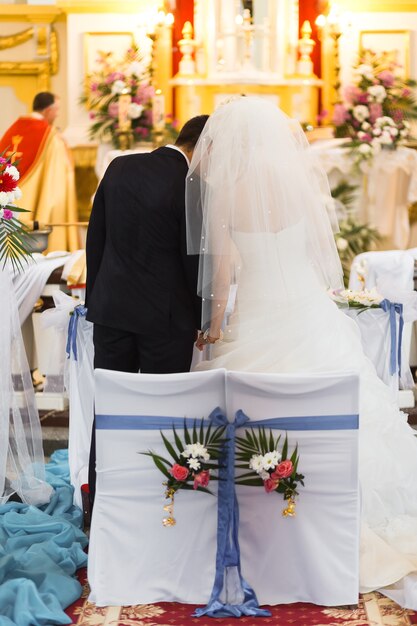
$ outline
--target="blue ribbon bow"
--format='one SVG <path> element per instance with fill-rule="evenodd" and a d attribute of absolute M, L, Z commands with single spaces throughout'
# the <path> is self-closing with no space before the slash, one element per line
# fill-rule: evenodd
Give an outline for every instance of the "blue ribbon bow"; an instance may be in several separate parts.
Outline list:
<path fill-rule="evenodd" d="M 80 317 L 85 317 L 87 313 L 87 309 L 84 305 L 80 304 L 75 307 L 69 321 L 67 341 L 66 348 L 66 354 L 69 359 L 71 355 L 71 348 L 73 353 L 75 360 L 77 360 L 77 335 L 78 321 Z"/>
<path fill-rule="evenodd" d="M 395 374 L 398 367 L 398 373 L 401 378 L 401 362 L 402 336 L 404 323 L 403 316 L 403 304 L 390 302 L 387 298 L 380 302 L 380 306 L 384 311 L 389 313 L 390 331 L 391 338 L 390 353 L 390 373 L 391 375 Z M 398 345 L 397 342 L 396 315 L 398 312 L 399 318 Z"/>
<path fill-rule="evenodd" d="M 238 541 L 239 513 L 234 481 L 235 437 L 236 428 L 241 427 L 250 420 L 243 412 L 239 411 L 236 415 L 234 423 L 230 423 L 219 408 L 211 413 L 209 418 L 215 426 L 226 426 L 226 437 L 223 449 L 223 456 L 219 471 L 218 505 L 217 549 L 215 578 L 211 596 L 207 605 L 203 608 L 196 609 L 194 616 L 199 617 L 206 615 L 212 617 L 239 617 L 243 615 L 249 615 L 255 617 L 271 617 L 271 611 L 260 608 L 255 592 L 241 575 L 239 542 Z M 228 596 L 228 580 L 234 575 L 235 588 L 237 583 L 240 588 L 231 600 Z M 220 598 L 224 595 L 224 601 Z"/>

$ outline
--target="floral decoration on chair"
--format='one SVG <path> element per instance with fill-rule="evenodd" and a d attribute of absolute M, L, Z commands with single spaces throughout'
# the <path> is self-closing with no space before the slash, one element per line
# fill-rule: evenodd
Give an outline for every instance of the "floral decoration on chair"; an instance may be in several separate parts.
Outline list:
<path fill-rule="evenodd" d="M 259 428 L 257 435 L 255 429 L 245 430 L 245 437 L 236 437 L 236 469 L 248 469 L 252 471 L 238 475 L 235 480 L 236 484 L 251 486 L 263 486 L 266 493 L 276 492 L 283 494 L 283 499 L 289 501 L 281 514 L 285 517 L 295 517 L 295 497 L 298 493 L 297 488 L 298 483 L 304 486 L 304 475 L 297 472 L 299 458 L 297 445 L 288 459 L 288 439 L 286 434 L 281 453 L 278 449 L 281 435 L 275 439 L 271 430 L 268 437 L 264 428 Z"/>
<path fill-rule="evenodd" d="M 172 526 L 177 523 L 173 516 L 174 496 L 177 491 L 182 489 L 191 490 L 198 490 L 209 494 L 213 493 L 207 488 L 211 480 L 217 480 L 218 476 L 212 473 L 219 469 L 219 459 L 224 441 L 223 436 L 225 430 L 223 426 L 213 429 L 211 423 L 205 431 L 204 419 L 198 429 L 195 421 L 192 429 L 188 429 L 184 420 L 184 442 L 179 436 L 173 425 L 174 445 L 169 441 L 161 431 L 161 436 L 166 449 L 172 460 L 170 460 L 152 451 L 140 453 L 151 457 L 157 467 L 166 479 L 163 484 L 165 488 L 165 498 L 170 500 L 169 504 L 164 506 L 164 510 L 169 514 L 163 520 L 163 526 Z"/>
<path fill-rule="evenodd" d="M 6 157 L 3 153 L 0 157 L 0 262 L 3 262 L 3 269 L 9 260 L 14 270 L 22 269 L 22 260 L 32 256 L 28 250 L 28 241 L 31 236 L 28 229 L 14 214 L 21 212 L 29 212 L 24 209 L 15 206 L 14 202 L 20 199 L 22 195 L 18 182 L 20 175 L 16 165 L 18 164 L 13 164 L 13 154 Z"/>
<path fill-rule="evenodd" d="M 410 129 L 409 119 L 417 118 L 417 102 L 411 89 L 416 86 L 416 81 L 400 79 L 395 73 L 396 66 L 385 54 L 378 55 L 370 50 L 364 50 L 361 55 L 354 69 L 356 79 L 354 83 L 347 86 L 344 91 L 344 102 L 335 104 L 332 122 L 335 126 L 335 136 L 348 138 L 347 147 L 351 148 L 357 165 L 371 158 L 383 148 L 394 149 L 409 137 Z"/>

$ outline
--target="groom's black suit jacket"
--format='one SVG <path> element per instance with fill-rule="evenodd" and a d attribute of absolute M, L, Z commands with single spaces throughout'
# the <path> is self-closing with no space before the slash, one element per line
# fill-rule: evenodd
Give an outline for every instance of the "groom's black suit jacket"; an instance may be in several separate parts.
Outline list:
<path fill-rule="evenodd" d="M 97 324 L 138 334 L 156 334 L 167 337 L 176 332 L 186 332 L 200 327 L 201 302 L 197 295 L 198 256 L 187 256 L 185 218 L 185 179 L 188 167 L 184 155 L 170 147 L 162 147 L 148 154 L 124 155 L 111 162 L 99 186 L 95 197 L 88 230 L 86 247 L 87 261 L 87 280 L 86 303 L 88 310 L 87 319 Z"/>

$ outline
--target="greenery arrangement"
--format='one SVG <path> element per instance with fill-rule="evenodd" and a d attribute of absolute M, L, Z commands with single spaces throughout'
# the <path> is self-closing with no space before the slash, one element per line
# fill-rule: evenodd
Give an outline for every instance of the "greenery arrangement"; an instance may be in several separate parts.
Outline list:
<path fill-rule="evenodd" d="M 223 435 L 225 430 L 224 426 L 213 428 L 210 423 L 206 430 L 204 420 L 201 420 L 199 429 L 195 420 L 192 429 L 188 429 L 184 419 L 184 441 L 180 438 L 175 427 L 172 428 L 173 434 L 173 443 L 161 432 L 162 440 L 170 459 L 151 451 L 141 453 L 151 457 L 155 465 L 166 479 L 163 484 L 166 488 L 164 496 L 172 502 L 163 509 L 170 515 L 163 519 L 164 526 L 172 526 L 176 524 L 173 514 L 174 494 L 181 489 L 202 491 L 210 494 L 208 487 L 210 480 L 217 480 L 217 475 L 213 475 L 214 471 L 218 470 L 221 451 L 224 442 Z"/>
<path fill-rule="evenodd" d="M 236 437 L 236 469 L 251 471 L 238 474 L 235 480 L 236 484 L 258 487 L 263 487 L 267 493 L 276 492 L 282 494 L 284 499 L 289 502 L 283 512 L 283 516 L 295 516 L 295 497 L 298 493 L 297 488 L 298 484 L 304 485 L 304 475 L 298 473 L 299 456 L 297 445 L 289 457 L 288 446 L 288 439 L 286 434 L 281 451 L 279 453 L 279 443 L 281 439 L 281 433 L 276 439 L 271 431 L 267 434 L 264 428 L 245 430 L 245 437 Z"/>
<path fill-rule="evenodd" d="M 20 175 L 17 166 L 17 162 L 13 163 L 13 155 L 9 155 L 6 159 L 3 152 L 0 156 L 0 260 L 3 264 L 3 269 L 8 262 L 11 263 L 13 270 L 20 271 L 23 267 L 22 262 L 31 256 L 27 249 L 27 242 L 30 235 L 28 228 L 17 218 L 15 214 L 21 212 L 27 212 L 26 210 L 15 206 L 14 202 L 22 197 L 21 191 L 17 185 Z"/>

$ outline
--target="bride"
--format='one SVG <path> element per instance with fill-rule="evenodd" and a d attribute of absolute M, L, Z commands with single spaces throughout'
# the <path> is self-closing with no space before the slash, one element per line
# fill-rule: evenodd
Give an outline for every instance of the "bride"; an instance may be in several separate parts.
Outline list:
<path fill-rule="evenodd" d="M 194 152 L 187 180 L 187 231 L 188 253 L 200 254 L 199 292 L 203 299 L 202 333 L 196 347 L 209 343 L 210 359 L 199 364 L 198 369 L 219 368 L 242 371 L 289 373 L 309 373 L 358 370 L 361 378 L 359 468 L 362 504 L 360 592 L 378 590 L 409 608 L 417 609 L 417 439 L 387 387 L 378 379 L 372 364 L 364 355 L 356 323 L 338 309 L 325 291 L 342 287 L 342 271 L 333 236 L 332 202 L 326 177 L 311 160 L 307 142 L 299 124 L 268 101 L 253 97 L 240 97 L 219 107 L 209 119 Z M 230 304 L 235 286 L 237 290 L 232 313 Z M 222 334 L 221 329 L 226 314 L 227 323 Z"/>

